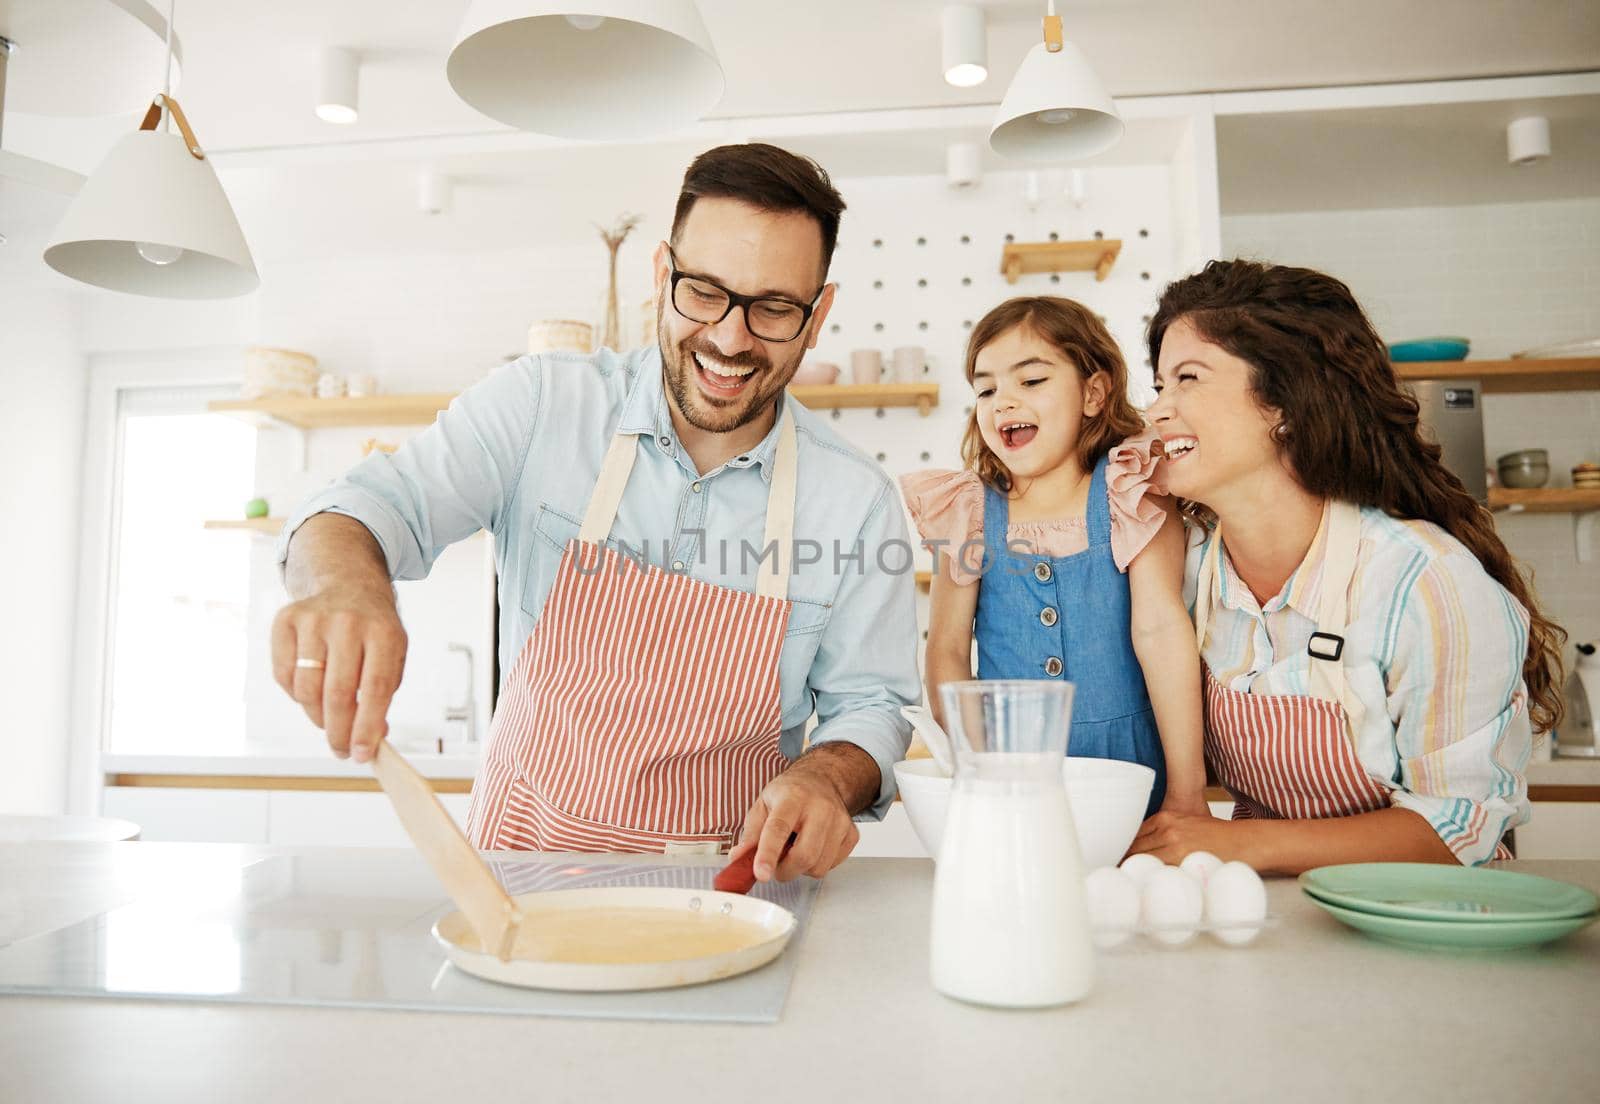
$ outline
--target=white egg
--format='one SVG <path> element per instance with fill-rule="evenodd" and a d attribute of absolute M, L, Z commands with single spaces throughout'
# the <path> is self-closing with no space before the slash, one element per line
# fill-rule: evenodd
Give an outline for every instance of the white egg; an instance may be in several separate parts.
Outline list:
<path fill-rule="evenodd" d="M 1151 937 L 1173 946 L 1181 946 L 1193 937 L 1203 915 L 1204 893 L 1194 880 L 1177 868 L 1164 866 L 1149 875 L 1142 888 L 1141 923 Z"/>
<path fill-rule="evenodd" d="M 1250 866 L 1242 862 L 1232 861 L 1224 864 L 1211 874 L 1204 891 L 1207 924 L 1217 938 L 1228 944 L 1238 946 L 1246 945 L 1255 939 L 1266 916 L 1267 908 L 1266 892 L 1262 880 Z"/>
<path fill-rule="evenodd" d="M 1223 865 L 1222 860 L 1210 852 L 1196 851 L 1185 856 L 1179 865 L 1179 869 L 1196 880 L 1203 888 L 1214 871 Z"/>
<path fill-rule="evenodd" d="M 1160 859 L 1150 853 L 1138 853 L 1130 856 L 1123 860 L 1119 869 L 1133 879 L 1136 885 L 1142 886 L 1152 873 L 1158 870 L 1163 869 L 1165 865 Z"/>
<path fill-rule="evenodd" d="M 1095 945 L 1105 948 L 1115 947 L 1128 939 L 1139 922 L 1141 903 L 1140 889 L 1131 876 L 1116 867 L 1103 867 L 1090 872 L 1086 879 L 1086 896 Z"/>

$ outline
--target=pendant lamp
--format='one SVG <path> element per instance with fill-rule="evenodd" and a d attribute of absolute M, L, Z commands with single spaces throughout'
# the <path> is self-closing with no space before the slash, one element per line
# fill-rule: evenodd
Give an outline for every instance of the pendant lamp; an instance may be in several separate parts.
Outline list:
<path fill-rule="evenodd" d="M 471 106 L 499 122 L 531 132 L 573 139 L 637 139 L 670 131 L 698 120 L 721 100 L 725 77 L 706 29 L 693 0 L 472 0 L 447 63 L 447 78 L 459 96 Z"/>
<path fill-rule="evenodd" d="M 194 299 L 233 297 L 253 291 L 260 281 L 238 222 L 213 169 L 176 100 L 171 97 L 169 89 L 155 96 L 138 129 L 122 138 L 85 183 L 63 217 L 44 253 L 45 262 L 65 276 L 95 286 L 152 297 Z M 166 118 L 178 125 L 177 135 L 156 127 Z"/>
<path fill-rule="evenodd" d="M 1125 128 L 1109 94 L 1079 48 L 1063 39 L 1061 21 L 1051 0 L 1044 22 L 1044 41 L 1032 46 L 1006 92 L 990 132 L 990 146 L 997 154 L 1011 158 L 1039 161 L 1066 161 L 1088 159 L 1116 145 Z"/>

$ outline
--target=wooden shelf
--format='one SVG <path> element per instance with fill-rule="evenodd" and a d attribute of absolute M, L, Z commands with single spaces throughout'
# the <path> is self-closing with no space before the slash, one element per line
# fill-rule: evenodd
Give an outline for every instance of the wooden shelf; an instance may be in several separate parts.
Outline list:
<path fill-rule="evenodd" d="M 243 418 L 257 424 L 280 423 L 303 429 L 372 426 L 422 425 L 430 424 L 455 396 L 449 393 L 429 393 L 333 398 L 284 397 L 253 400 L 225 400 L 209 403 L 210 410 Z"/>
<path fill-rule="evenodd" d="M 1523 489 L 1491 487 L 1488 502 L 1491 509 L 1533 513 L 1581 513 L 1600 510 L 1600 489 L 1592 489 L 1568 487 Z"/>
<path fill-rule="evenodd" d="M 916 407 L 923 416 L 929 415 L 939 399 L 939 385 L 935 383 L 891 383 L 870 385 L 845 385 L 839 384 L 790 387 L 787 392 L 809 409 Z"/>
<path fill-rule="evenodd" d="M 1021 275 L 1064 272 L 1093 271 L 1096 281 L 1105 281 L 1119 253 L 1122 242 L 1117 239 L 1022 243 L 1008 243 L 1003 247 L 1000 270 L 1010 284 L 1015 284 Z"/>
<path fill-rule="evenodd" d="M 275 517 L 264 517 L 260 518 L 208 520 L 204 522 L 204 527 L 209 530 L 251 531 L 276 536 L 284 524 L 284 519 Z"/>
<path fill-rule="evenodd" d="M 1393 365 L 1400 378 L 1406 380 L 1454 379 L 1478 379 L 1485 394 L 1587 390 L 1600 390 L 1600 358 L 1551 358 L 1547 359 L 1476 360 L 1430 362 L 1397 362 Z"/>

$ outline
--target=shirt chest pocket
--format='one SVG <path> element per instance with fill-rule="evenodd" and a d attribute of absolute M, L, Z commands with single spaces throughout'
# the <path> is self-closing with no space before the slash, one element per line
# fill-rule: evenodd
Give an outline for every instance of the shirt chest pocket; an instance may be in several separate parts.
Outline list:
<path fill-rule="evenodd" d="M 801 644 L 803 638 L 811 638 L 812 651 L 831 615 L 831 603 L 791 598 L 785 636 L 785 647 Z"/>
<path fill-rule="evenodd" d="M 581 520 L 546 502 L 540 507 L 535 523 L 533 559 L 528 566 L 520 597 L 521 608 L 528 617 L 537 619 L 556 574 L 554 565 L 559 564 L 561 555 L 570 541 L 578 537 L 581 526 Z"/>
<path fill-rule="evenodd" d="M 549 548 L 559 552 L 564 551 L 568 543 L 577 537 L 581 528 L 581 519 L 559 509 L 549 503 L 544 503 L 540 508 L 536 523 L 536 538 Z"/>

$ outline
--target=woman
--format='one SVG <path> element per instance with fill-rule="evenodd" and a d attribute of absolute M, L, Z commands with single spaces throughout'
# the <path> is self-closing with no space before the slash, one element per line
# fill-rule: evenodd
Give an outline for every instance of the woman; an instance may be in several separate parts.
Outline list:
<path fill-rule="evenodd" d="M 1440 463 L 1441 449 L 1420 436 L 1417 405 L 1396 380 L 1384 345 L 1345 284 L 1315 271 L 1239 261 L 1216 262 L 1165 290 L 1148 336 L 1160 396 L 1147 414 L 1161 435 L 1167 486 L 1201 525 L 1188 564 L 1206 693 L 1205 758 L 1236 799 L 1234 820 L 1160 812 L 1146 822 L 1132 848 L 1173 862 L 1198 849 L 1280 874 L 1357 860 L 1481 863 L 1508 854 L 1500 840 L 1529 814 L 1524 770 L 1531 748 L 1531 726 L 1548 731 L 1559 720 L 1562 630 L 1541 614 L 1486 512 Z"/>

